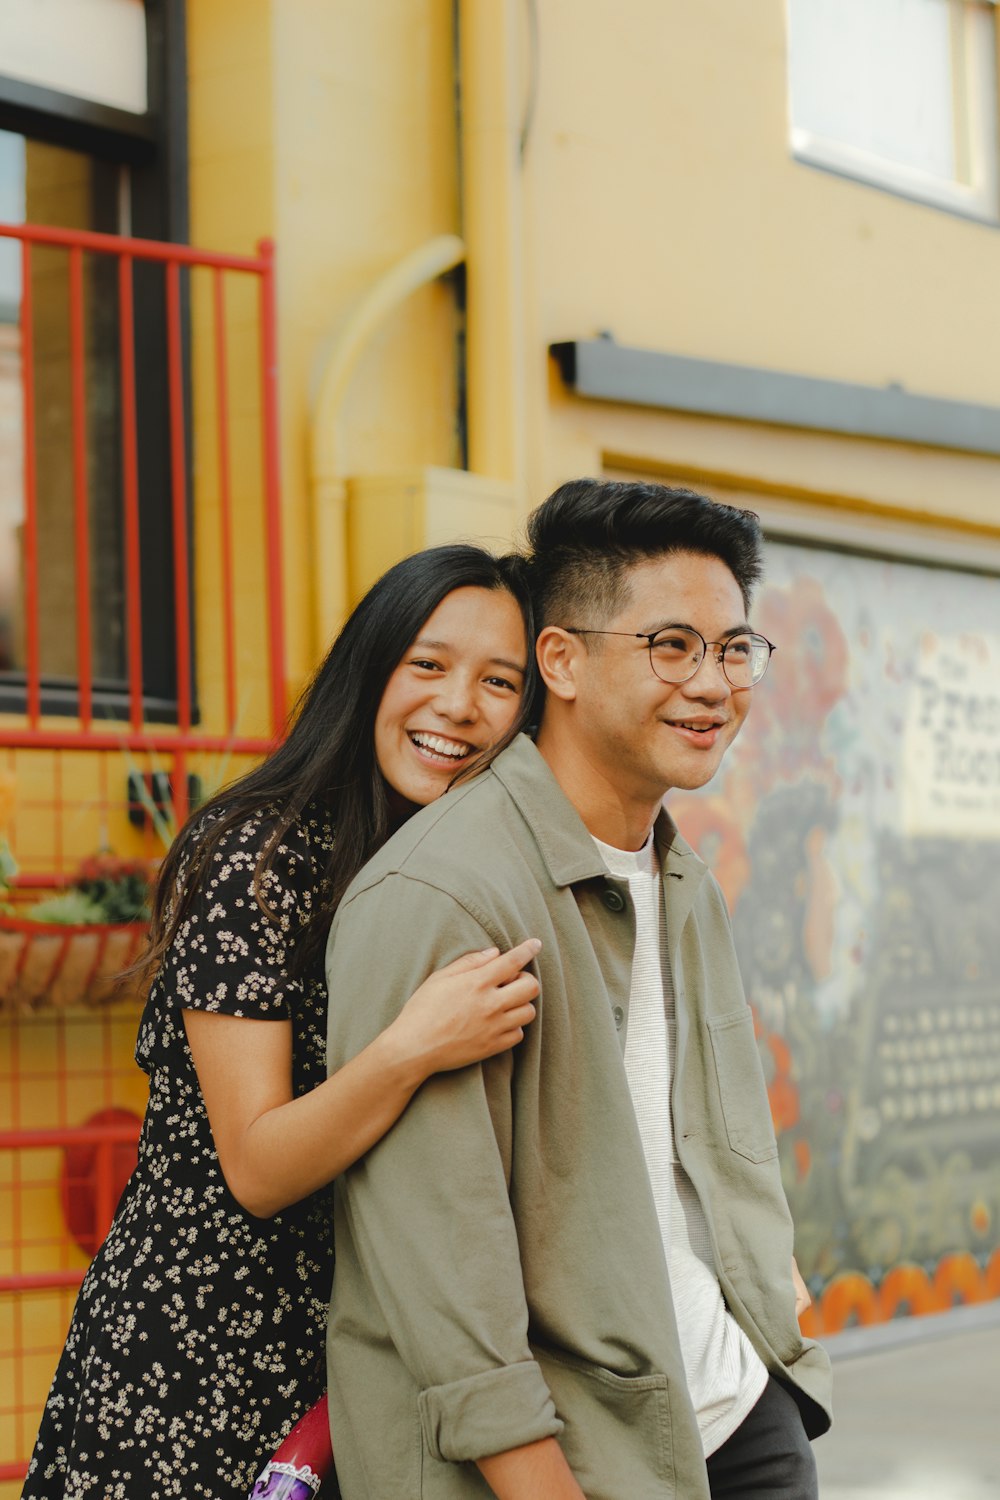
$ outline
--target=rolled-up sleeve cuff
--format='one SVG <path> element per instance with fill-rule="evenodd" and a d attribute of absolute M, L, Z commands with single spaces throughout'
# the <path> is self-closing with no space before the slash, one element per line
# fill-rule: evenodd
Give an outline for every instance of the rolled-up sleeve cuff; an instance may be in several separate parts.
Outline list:
<path fill-rule="evenodd" d="M 450 1462 L 472 1461 L 560 1434 L 563 1428 L 540 1368 L 532 1359 L 422 1390 L 418 1400 L 425 1444 L 434 1458 Z"/>

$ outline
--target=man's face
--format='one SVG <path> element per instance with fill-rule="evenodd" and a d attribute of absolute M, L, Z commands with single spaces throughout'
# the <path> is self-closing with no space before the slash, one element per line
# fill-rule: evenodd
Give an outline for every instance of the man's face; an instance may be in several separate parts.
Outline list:
<path fill-rule="evenodd" d="M 587 758 L 624 797 L 655 802 L 670 788 L 695 789 L 711 780 L 749 712 L 752 689 L 733 689 L 717 660 L 717 649 L 709 648 L 695 675 L 683 683 L 664 683 L 653 672 L 645 642 L 616 635 L 586 636 L 576 664 L 573 721 Z M 671 625 L 695 628 L 709 642 L 720 642 L 749 629 L 740 588 L 728 567 L 719 558 L 680 552 L 639 564 L 627 574 L 631 596 L 616 618 L 599 622 L 603 630 L 647 634 Z"/>

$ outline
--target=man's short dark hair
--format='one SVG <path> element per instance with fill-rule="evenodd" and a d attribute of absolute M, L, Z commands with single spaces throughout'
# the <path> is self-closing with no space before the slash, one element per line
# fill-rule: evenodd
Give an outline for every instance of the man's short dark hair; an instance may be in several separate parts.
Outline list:
<path fill-rule="evenodd" d="M 761 573 L 761 528 L 756 513 L 723 504 L 690 490 L 655 483 L 582 479 L 563 484 L 531 514 L 526 525 L 538 626 L 604 622 L 619 613 L 628 600 L 627 572 L 639 563 L 678 552 L 690 552 L 719 558 L 733 573 L 747 609 Z"/>

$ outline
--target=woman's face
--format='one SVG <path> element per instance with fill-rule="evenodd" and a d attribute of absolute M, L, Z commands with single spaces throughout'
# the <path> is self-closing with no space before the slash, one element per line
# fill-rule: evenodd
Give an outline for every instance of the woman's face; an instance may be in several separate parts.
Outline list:
<path fill-rule="evenodd" d="M 388 680 L 376 717 L 374 738 L 377 761 L 398 812 L 429 804 L 443 793 L 462 765 L 497 741 L 510 728 L 520 708 L 527 665 L 527 645 L 521 611 L 514 597 L 506 591 L 464 586 L 449 593 L 429 617 Z"/>

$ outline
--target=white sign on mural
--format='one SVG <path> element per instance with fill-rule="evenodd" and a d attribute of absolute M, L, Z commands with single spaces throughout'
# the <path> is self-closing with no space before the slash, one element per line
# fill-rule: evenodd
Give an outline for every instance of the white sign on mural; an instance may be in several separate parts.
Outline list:
<path fill-rule="evenodd" d="M 922 639 L 906 715 L 902 785 L 904 830 L 911 835 L 970 838 L 1000 838 L 1000 637 L 981 633 L 947 636 L 927 635 Z"/>

